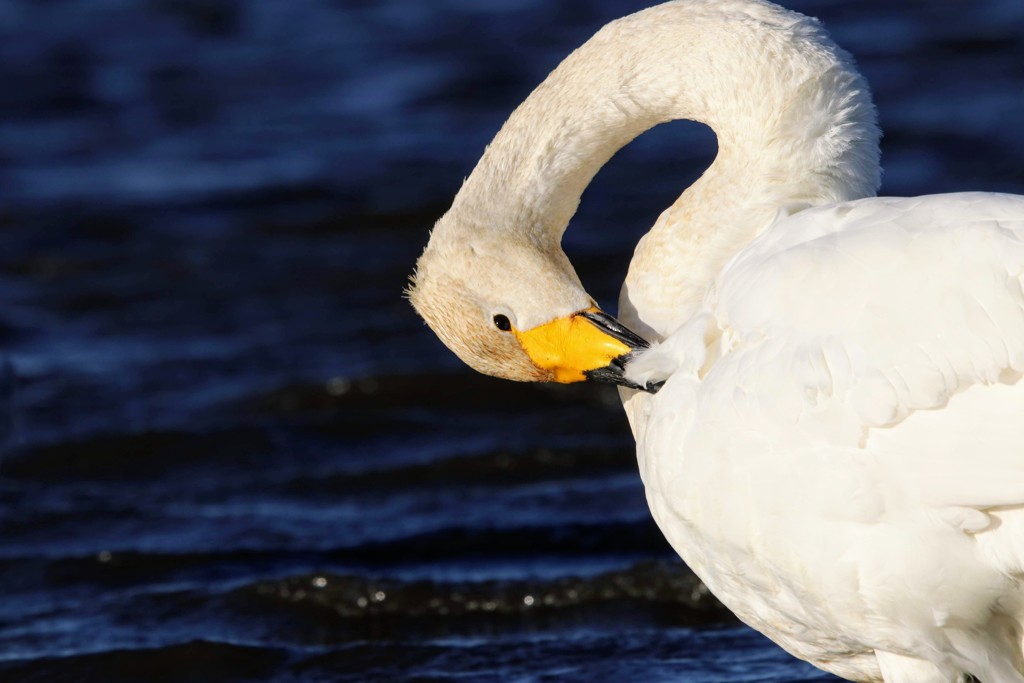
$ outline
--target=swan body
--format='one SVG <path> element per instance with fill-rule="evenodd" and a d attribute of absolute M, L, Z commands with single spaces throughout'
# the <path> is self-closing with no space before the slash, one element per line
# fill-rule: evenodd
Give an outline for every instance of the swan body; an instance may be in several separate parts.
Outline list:
<path fill-rule="evenodd" d="M 985 681 L 1017 681 L 1024 610 L 1024 418 L 1024 197 L 966 193 L 914 198 L 867 199 L 809 209 L 778 219 L 725 267 L 700 308 L 681 329 L 626 368 L 639 382 L 668 378 L 660 394 L 633 407 L 641 472 L 654 518 L 677 551 L 732 610 L 794 654 L 851 680 L 881 680 L 886 656 L 918 659 L 911 675 L 889 674 L 884 681 L 955 681 L 966 671 Z"/>
<path fill-rule="evenodd" d="M 611 23 L 564 61 L 509 119 L 436 227 L 419 262 L 409 298 L 446 345 L 477 370 L 516 380 L 612 379 L 620 385 L 652 514 L 672 546 L 728 608 L 793 654 L 849 680 L 894 683 L 953 683 L 973 676 L 985 683 L 1024 683 L 1024 224 L 1024 197 L 986 193 L 879 199 L 878 131 L 867 85 L 817 22 L 762 0 L 676 0 Z M 710 169 L 665 212 L 638 245 L 620 298 L 620 324 L 596 310 L 558 244 L 587 183 L 611 154 L 645 129 L 676 117 L 706 122 L 718 134 L 719 152 Z"/>

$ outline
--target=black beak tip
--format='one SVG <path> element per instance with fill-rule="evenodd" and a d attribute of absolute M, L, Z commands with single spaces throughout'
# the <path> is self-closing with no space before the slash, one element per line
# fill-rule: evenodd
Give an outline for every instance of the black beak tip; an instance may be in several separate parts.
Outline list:
<path fill-rule="evenodd" d="M 654 382 L 641 386 L 627 379 L 624 374 L 625 365 L 637 353 L 645 349 L 649 348 L 650 344 L 644 339 L 618 322 L 615 318 L 599 310 L 589 310 L 578 313 L 611 337 L 625 344 L 631 351 L 616 358 L 607 366 L 593 370 L 584 373 L 588 380 L 605 382 L 640 390 L 653 394 L 659 391 L 664 382 Z"/>
<path fill-rule="evenodd" d="M 652 394 L 656 394 L 664 385 L 664 381 L 659 382 L 648 383 L 641 389 L 647 392 Z"/>
<path fill-rule="evenodd" d="M 616 358 L 609 365 L 593 370 L 588 371 L 584 373 L 588 380 L 610 383 L 655 394 L 660 390 L 665 382 L 649 382 L 644 385 L 640 385 L 626 378 L 624 374 L 625 365 L 633 354 L 631 353 Z"/>

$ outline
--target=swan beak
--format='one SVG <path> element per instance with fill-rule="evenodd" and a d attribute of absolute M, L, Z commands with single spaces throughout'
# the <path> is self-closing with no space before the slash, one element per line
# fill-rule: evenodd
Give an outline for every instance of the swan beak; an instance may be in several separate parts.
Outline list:
<path fill-rule="evenodd" d="M 623 372 L 626 363 L 635 351 L 648 348 L 648 342 L 596 307 L 592 307 L 522 332 L 514 330 L 520 345 L 537 366 L 552 373 L 555 382 L 569 383 L 587 380 L 608 382 L 632 388 L 656 391 L 654 387 L 641 387 L 626 379 Z"/>

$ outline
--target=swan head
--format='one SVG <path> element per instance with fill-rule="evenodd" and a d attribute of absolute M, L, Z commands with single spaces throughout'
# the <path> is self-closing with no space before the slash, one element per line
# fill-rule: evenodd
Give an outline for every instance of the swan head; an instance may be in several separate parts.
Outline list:
<path fill-rule="evenodd" d="M 594 379 L 638 388 L 623 377 L 624 365 L 635 351 L 647 347 L 647 342 L 598 309 L 584 289 L 558 242 L 542 241 L 523 235 L 498 234 L 486 230 L 457 233 L 444 227 L 447 216 L 438 223 L 422 256 L 418 260 L 408 295 L 413 307 L 449 349 L 475 370 L 485 374 L 517 381 L 549 381 L 567 383 Z"/>

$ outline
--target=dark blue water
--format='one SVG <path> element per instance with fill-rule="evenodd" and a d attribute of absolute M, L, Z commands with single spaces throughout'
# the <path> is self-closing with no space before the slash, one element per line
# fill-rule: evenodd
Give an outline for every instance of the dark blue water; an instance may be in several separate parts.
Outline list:
<path fill-rule="evenodd" d="M 426 234 L 507 114 L 559 60 L 606 21 L 644 6 L 641 1 L 435 0 L 0 0 L 0 556 L 0 679 L 7 681 L 653 681 L 734 682 L 831 680 L 732 620 L 675 558 L 651 522 L 615 393 L 591 387 L 524 386 L 472 375 L 417 320 L 400 293 Z M 838 41 L 854 53 L 874 86 L 884 129 L 885 193 L 906 194 L 973 189 L 1024 192 L 1024 4 L 1019 0 L 935 1 L 797 0 L 790 6 L 823 18 Z M 676 122 L 644 135 L 599 174 L 567 236 L 567 248 L 589 289 L 611 309 L 635 239 L 714 156 L 714 138 L 700 126 Z"/>

